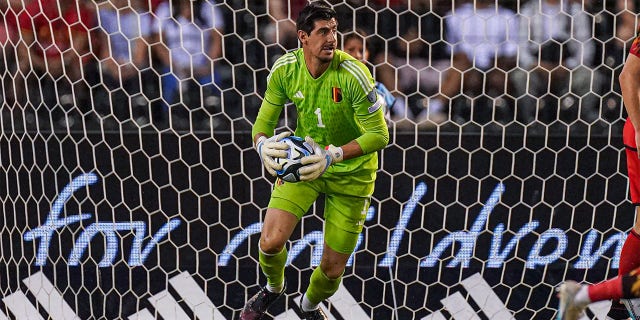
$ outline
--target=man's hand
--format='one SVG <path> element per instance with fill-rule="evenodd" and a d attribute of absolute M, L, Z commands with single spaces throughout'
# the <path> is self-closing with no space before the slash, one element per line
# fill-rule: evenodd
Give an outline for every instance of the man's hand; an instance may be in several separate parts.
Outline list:
<path fill-rule="evenodd" d="M 315 150 L 315 154 L 303 157 L 300 162 L 305 166 L 299 169 L 300 179 L 302 181 L 309 181 L 314 180 L 321 176 L 331 164 L 337 163 L 343 161 L 343 152 L 342 148 L 331 145 L 327 146 L 326 149 L 322 149 L 311 137 L 307 136 L 304 140 Z"/>
<path fill-rule="evenodd" d="M 285 143 L 279 141 L 284 138 L 290 136 L 291 132 L 284 132 L 269 138 L 262 136 L 258 138 L 256 148 L 259 154 L 265 168 L 270 175 L 276 176 L 276 170 L 282 169 L 282 165 L 275 162 L 274 158 L 287 158 L 287 154 L 286 150 L 290 147 Z"/>

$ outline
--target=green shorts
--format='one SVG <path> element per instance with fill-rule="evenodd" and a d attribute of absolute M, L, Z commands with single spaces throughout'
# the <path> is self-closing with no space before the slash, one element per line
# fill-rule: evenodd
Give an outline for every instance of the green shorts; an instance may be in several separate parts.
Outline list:
<path fill-rule="evenodd" d="M 278 179 L 274 187 L 268 207 L 279 209 L 289 212 L 301 219 L 321 193 L 325 194 L 324 213 L 325 224 L 324 236 L 326 244 L 337 252 L 348 254 L 352 253 L 357 243 L 358 236 L 362 231 L 366 215 L 370 205 L 370 199 L 373 192 L 374 182 L 363 183 L 363 180 L 370 180 L 371 176 L 363 177 L 356 175 L 334 175 L 325 173 L 321 178 L 308 182 L 288 183 Z"/>

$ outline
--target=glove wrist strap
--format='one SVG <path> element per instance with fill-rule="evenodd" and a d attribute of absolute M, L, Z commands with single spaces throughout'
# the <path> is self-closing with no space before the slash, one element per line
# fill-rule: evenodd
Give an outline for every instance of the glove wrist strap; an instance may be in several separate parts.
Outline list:
<path fill-rule="evenodd" d="M 337 163 L 343 161 L 344 153 L 342 148 L 341 147 L 337 147 L 333 145 L 329 145 L 324 148 L 328 152 L 332 159 L 332 163 Z"/>
<path fill-rule="evenodd" d="M 263 143 L 267 138 L 267 137 L 263 135 L 261 136 L 260 136 L 256 142 L 254 147 L 258 150 L 259 150 L 261 143 Z"/>

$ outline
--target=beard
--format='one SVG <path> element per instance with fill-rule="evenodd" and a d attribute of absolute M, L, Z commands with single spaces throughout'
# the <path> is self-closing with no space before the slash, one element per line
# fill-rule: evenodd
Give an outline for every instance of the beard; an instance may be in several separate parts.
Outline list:
<path fill-rule="evenodd" d="M 325 63 L 330 63 L 333 59 L 335 53 L 335 49 L 330 55 L 318 55 L 317 57 L 320 62 Z"/>
<path fill-rule="evenodd" d="M 319 57 L 318 60 L 323 63 L 330 63 L 333 59 L 333 55 L 330 57 Z"/>

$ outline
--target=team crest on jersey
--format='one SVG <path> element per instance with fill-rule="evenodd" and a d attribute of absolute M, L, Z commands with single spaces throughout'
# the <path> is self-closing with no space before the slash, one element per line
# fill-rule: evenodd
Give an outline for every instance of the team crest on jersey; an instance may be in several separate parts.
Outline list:
<path fill-rule="evenodd" d="M 341 88 L 333 87 L 332 90 L 332 97 L 334 102 L 337 103 L 338 103 L 342 101 L 342 95 Z"/>

